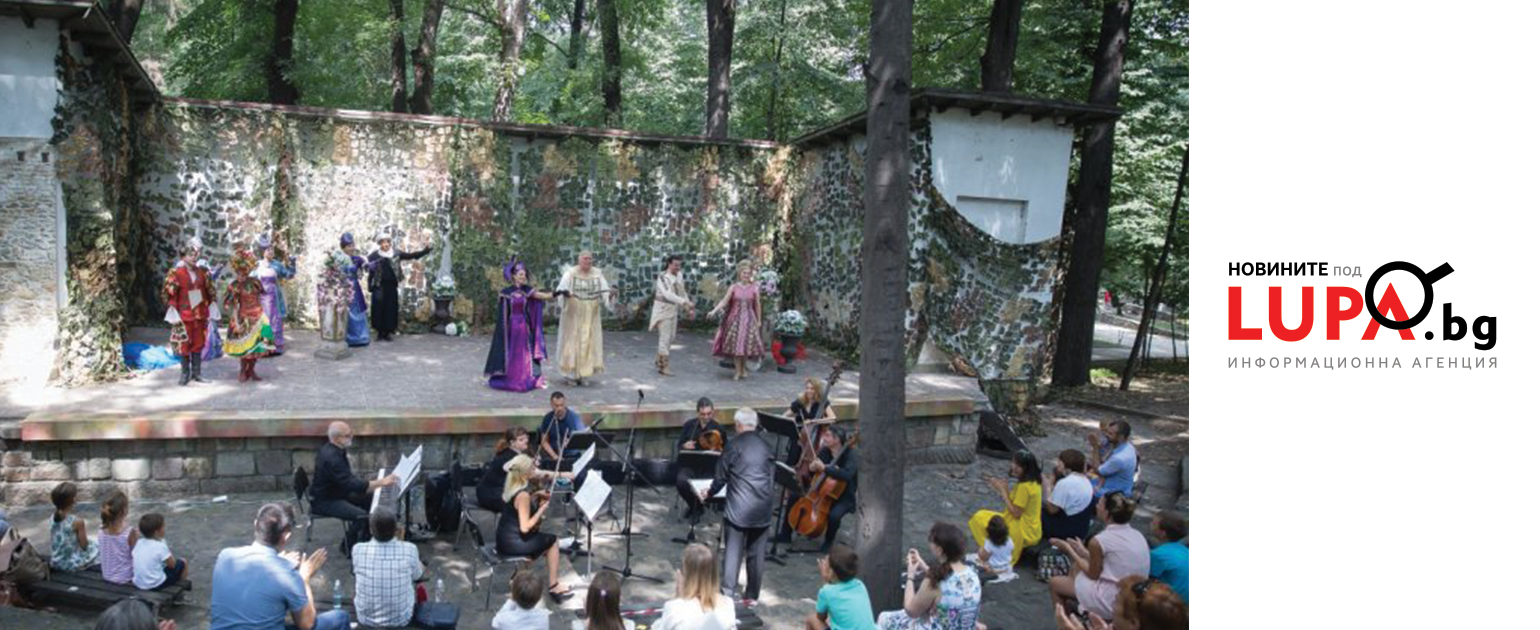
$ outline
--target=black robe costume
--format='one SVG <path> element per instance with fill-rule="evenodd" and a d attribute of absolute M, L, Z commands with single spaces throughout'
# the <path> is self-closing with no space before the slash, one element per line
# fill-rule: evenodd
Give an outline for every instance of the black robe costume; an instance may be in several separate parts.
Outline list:
<path fill-rule="evenodd" d="M 379 252 L 371 253 L 368 258 L 369 279 L 368 283 L 371 294 L 370 316 L 371 324 L 382 339 L 394 335 L 399 326 L 400 310 L 398 289 L 401 275 L 400 262 L 420 258 L 430 253 L 433 248 L 430 246 L 416 252 L 408 253 L 399 253 L 391 257 L 382 256 Z"/>

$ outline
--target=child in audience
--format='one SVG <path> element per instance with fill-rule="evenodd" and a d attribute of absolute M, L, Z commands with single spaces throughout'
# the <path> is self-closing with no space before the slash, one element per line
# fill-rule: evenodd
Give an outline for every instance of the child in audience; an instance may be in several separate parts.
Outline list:
<path fill-rule="evenodd" d="M 818 566 L 825 585 L 820 588 L 817 597 L 816 612 L 805 619 L 805 627 L 809 630 L 877 630 L 867 588 L 861 580 L 856 577 L 859 571 L 859 557 L 853 550 L 844 545 L 834 545 L 827 556 L 819 559 Z"/>
<path fill-rule="evenodd" d="M 1189 602 L 1189 552 L 1185 540 L 1188 535 L 1188 520 L 1176 511 L 1161 511 L 1150 524 L 1156 540 L 1159 544 L 1151 550 L 1150 577 L 1158 579 L 1166 584 L 1185 602 Z"/>
<path fill-rule="evenodd" d="M 96 564 L 99 559 L 99 549 L 96 543 L 87 537 L 85 522 L 77 518 L 72 512 L 76 502 L 78 490 L 76 485 L 70 482 L 62 482 L 54 487 L 51 493 L 51 499 L 56 509 L 51 522 L 51 550 L 50 563 L 53 569 L 63 571 L 78 571 Z"/>
<path fill-rule="evenodd" d="M 540 605 L 544 592 L 544 586 L 539 577 L 531 570 L 525 569 L 517 572 L 510 578 L 510 598 L 498 612 L 492 622 L 492 630 L 549 630 L 550 611 Z"/>
<path fill-rule="evenodd" d="M 676 597 L 666 602 L 660 617 L 652 626 L 652 630 L 732 630 L 737 624 L 735 607 L 731 599 L 721 594 L 719 564 L 710 547 L 696 543 L 688 545 L 683 553 L 681 569 L 675 573 Z"/>
<path fill-rule="evenodd" d="M 622 618 L 620 612 L 621 588 L 622 584 L 620 576 L 612 571 L 605 570 L 600 572 L 589 585 L 585 605 L 586 624 L 581 620 L 574 620 L 572 626 L 573 630 L 635 630 L 634 622 Z"/>
<path fill-rule="evenodd" d="M 140 538 L 138 530 L 128 524 L 129 502 L 128 497 L 120 490 L 114 490 L 100 507 L 101 523 L 98 540 L 100 554 L 101 570 L 104 580 L 112 583 L 126 585 L 132 582 L 134 576 L 132 550 Z"/>
<path fill-rule="evenodd" d="M 1014 542 L 1010 536 L 1009 527 L 1002 516 L 996 515 L 989 521 L 986 529 L 987 539 L 971 560 L 982 577 L 994 578 L 993 583 L 1004 583 L 1015 579 L 1016 575 L 1010 561 L 1014 556 Z"/>
<path fill-rule="evenodd" d="M 172 554 L 164 540 L 166 529 L 164 517 L 157 513 L 148 513 L 139 520 L 140 539 L 134 547 L 132 553 L 134 572 L 133 583 L 140 590 L 158 590 L 181 581 L 187 574 L 187 564 L 185 560 L 177 558 Z"/>

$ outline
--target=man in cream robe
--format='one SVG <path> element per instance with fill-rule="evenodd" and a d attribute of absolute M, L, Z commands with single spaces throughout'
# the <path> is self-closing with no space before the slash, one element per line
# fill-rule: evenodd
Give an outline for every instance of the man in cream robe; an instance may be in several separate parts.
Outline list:
<path fill-rule="evenodd" d="M 693 303 L 688 296 L 681 273 L 682 259 L 679 255 L 670 255 L 665 260 L 665 270 L 655 282 L 655 297 L 651 312 L 649 329 L 658 331 L 657 357 L 655 364 L 659 374 L 670 376 L 674 375 L 669 369 L 670 348 L 675 336 L 681 308 L 687 316 L 693 316 Z"/>

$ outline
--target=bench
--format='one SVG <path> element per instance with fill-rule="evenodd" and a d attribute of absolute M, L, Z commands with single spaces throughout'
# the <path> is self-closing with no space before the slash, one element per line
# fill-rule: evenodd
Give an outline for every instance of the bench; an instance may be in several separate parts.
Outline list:
<path fill-rule="evenodd" d="M 89 570 L 77 572 L 53 571 L 48 580 L 28 584 L 23 586 L 28 597 L 40 601 L 46 601 L 63 606 L 94 610 L 106 609 L 122 600 L 136 597 L 148 603 L 158 616 L 162 607 L 174 602 L 175 598 L 191 588 L 191 582 L 187 580 L 160 590 L 148 591 L 138 589 L 131 584 L 123 585 L 107 582 L 98 571 Z"/>

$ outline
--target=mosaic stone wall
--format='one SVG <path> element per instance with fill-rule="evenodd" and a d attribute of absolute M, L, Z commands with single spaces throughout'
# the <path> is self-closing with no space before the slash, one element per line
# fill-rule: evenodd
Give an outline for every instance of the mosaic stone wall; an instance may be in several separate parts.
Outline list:
<path fill-rule="evenodd" d="M 724 291 L 734 262 L 773 238 L 783 153 L 737 145 L 679 146 L 573 137 L 534 141 L 515 133 L 475 126 L 394 121 L 341 121 L 315 115 L 172 104 L 149 115 L 138 186 L 141 203 L 152 221 L 150 265 L 161 270 L 173 264 L 174 245 L 197 234 L 217 261 L 266 230 L 282 233 L 299 259 L 300 275 L 288 284 L 291 317 L 304 324 L 314 324 L 314 282 L 326 254 L 345 230 L 364 241 L 388 226 L 398 231 L 397 246 L 410 252 L 431 243 L 437 251 L 417 263 L 407 263 L 402 303 L 405 322 L 425 323 L 432 313 L 431 285 L 447 251 L 459 293 L 455 314 L 478 325 L 489 325 L 506 258 L 515 251 L 529 263 L 537 284 L 552 287 L 581 250 L 590 249 L 620 294 L 612 325 L 643 325 L 662 253 L 685 254 L 687 281 L 705 308 Z M 139 319 L 154 321 L 155 308 L 135 312 Z"/>
<path fill-rule="evenodd" d="M 48 356 L 52 351 L 57 322 L 56 316 L 57 266 L 56 190 L 57 184 L 52 150 L 45 139 L 4 138 L 0 142 L 0 193 L 0 356 L 33 357 Z M 33 360 L 0 362 L 0 381 L 45 377 L 49 366 Z"/>

